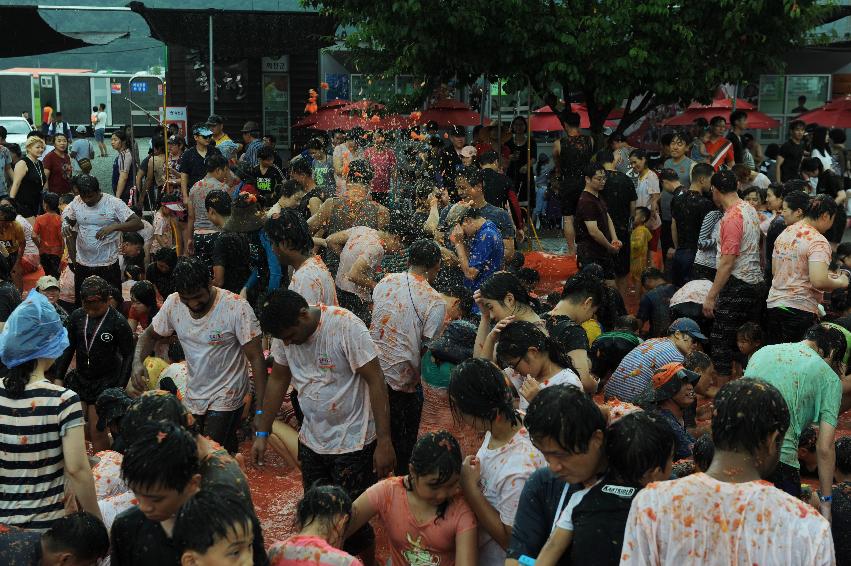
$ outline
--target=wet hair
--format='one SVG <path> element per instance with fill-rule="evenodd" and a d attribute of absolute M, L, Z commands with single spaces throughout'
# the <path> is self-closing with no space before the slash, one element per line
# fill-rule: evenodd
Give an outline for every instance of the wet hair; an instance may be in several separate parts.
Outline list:
<path fill-rule="evenodd" d="M 747 118 L 747 112 L 740 110 L 736 110 L 731 112 L 729 121 L 731 125 L 735 124 L 735 123 L 743 118 Z"/>
<path fill-rule="evenodd" d="M 319 137 L 312 137 L 308 142 L 305 147 L 309 150 L 325 150 L 326 146 L 325 140 Z"/>
<path fill-rule="evenodd" d="M 470 358 L 452 368 L 448 389 L 450 407 L 456 417 L 463 414 L 492 423 L 499 415 L 513 425 L 521 421 L 515 409 L 513 388 L 504 373 L 490 361 L 482 358 Z"/>
<path fill-rule="evenodd" d="M 109 282 L 97 275 L 93 275 L 86 278 L 82 283 L 80 287 L 80 295 L 79 299 L 82 301 L 90 297 L 99 297 L 106 302 L 110 298 L 112 287 Z"/>
<path fill-rule="evenodd" d="M 97 178 L 91 175 L 79 174 L 72 177 L 72 185 L 77 188 L 80 195 L 92 194 L 100 191 L 99 182 Z"/>
<path fill-rule="evenodd" d="M 731 171 L 719 171 L 712 175 L 711 180 L 711 186 L 717 190 L 722 194 L 727 194 L 735 192 L 738 186 L 738 182 L 735 174 Z"/>
<path fill-rule="evenodd" d="M 651 210 L 647 207 L 642 206 L 638 206 L 635 210 L 641 213 L 644 223 L 648 222 L 651 216 Z"/>
<path fill-rule="evenodd" d="M 468 319 L 471 315 L 474 302 L 472 292 L 462 285 L 454 285 L 449 287 L 438 289 L 439 292 L 450 297 L 458 299 L 458 306 L 462 319 Z"/>
<path fill-rule="evenodd" d="M 349 167 L 346 181 L 359 184 L 369 185 L 374 177 L 374 170 L 371 164 L 367 160 L 361 159 L 355 159 L 349 163 Z"/>
<path fill-rule="evenodd" d="M 710 127 L 711 126 L 715 126 L 721 123 L 726 123 L 726 118 L 722 116 L 718 115 L 712 117 L 709 122 Z"/>
<path fill-rule="evenodd" d="M 176 251 L 172 248 L 167 247 L 163 247 L 153 253 L 152 257 L 152 261 L 156 262 L 161 261 L 165 263 L 172 269 L 176 266 L 177 258 Z"/>
<path fill-rule="evenodd" d="M 204 163 L 207 173 L 211 173 L 219 169 L 226 168 L 228 167 L 228 161 L 225 157 L 220 154 L 214 154 L 205 158 Z"/>
<path fill-rule="evenodd" d="M 59 195 L 51 192 L 47 192 L 42 194 L 42 199 L 45 205 L 46 210 L 52 212 L 58 212 L 59 202 Z"/>
<path fill-rule="evenodd" d="M 540 281 L 540 273 L 533 268 L 529 267 L 522 267 L 516 271 L 516 275 L 523 285 L 529 288 L 531 287 Z"/>
<path fill-rule="evenodd" d="M 8 222 L 14 222 L 17 216 L 17 212 L 15 208 L 12 204 L 2 204 L 0 207 L 0 220 Z"/>
<path fill-rule="evenodd" d="M 851 437 L 845 436 L 835 441 L 836 465 L 837 469 L 844 474 L 851 474 Z"/>
<path fill-rule="evenodd" d="M 222 190 L 211 190 L 206 196 L 204 202 L 205 210 L 213 210 L 218 214 L 224 217 L 230 216 L 232 209 L 232 201 L 229 194 Z"/>
<path fill-rule="evenodd" d="M 463 206 L 459 205 L 450 211 L 450 217 L 457 207 L 459 210 L 457 218 L 457 222 L 459 225 L 462 224 L 467 220 L 473 220 L 477 219 L 482 218 L 480 211 L 476 208 L 472 206 Z"/>
<path fill-rule="evenodd" d="M 830 363 L 834 366 L 841 362 L 844 357 L 847 346 L 847 343 L 841 331 L 833 326 L 826 326 L 822 324 L 815 324 L 808 329 L 804 335 L 804 339 L 815 343 L 817 348 L 827 356 L 829 353 Z"/>
<path fill-rule="evenodd" d="M 816 447 L 818 435 L 817 429 L 814 426 L 810 425 L 802 428 L 799 438 L 798 445 L 798 449 L 803 449 L 811 453 L 816 451 Z"/>
<path fill-rule="evenodd" d="M 438 265 L 441 260 L 441 252 L 437 243 L 432 240 L 421 239 L 413 242 L 408 249 L 408 260 L 409 266 L 412 266 L 430 269 Z"/>
<path fill-rule="evenodd" d="M 490 150 L 484 152 L 477 158 L 478 162 L 482 165 L 487 165 L 498 162 L 499 157 L 496 151 Z M 472 182 L 471 185 L 475 185 Z"/>
<path fill-rule="evenodd" d="M 183 257 L 179 259 L 172 272 L 172 279 L 175 291 L 186 294 L 200 290 L 209 288 L 211 279 L 209 269 L 205 263 L 200 259 L 196 257 Z"/>
<path fill-rule="evenodd" d="M 746 453 L 754 455 L 771 434 L 777 433 L 778 448 L 789 426 L 790 416 L 787 403 L 777 388 L 763 380 L 750 378 L 732 381 L 723 386 L 715 397 L 712 424 L 712 440 L 716 450 L 721 450 Z"/>
<path fill-rule="evenodd" d="M 302 175 L 309 177 L 312 175 L 312 168 L 310 164 L 306 159 L 296 159 L 290 163 L 290 173 L 291 175 L 296 173 Z"/>
<path fill-rule="evenodd" d="M 304 529 L 318 521 L 327 524 L 339 515 L 351 516 L 352 510 L 352 502 L 347 492 L 342 487 L 335 485 L 321 485 L 315 484 L 306 491 L 296 507 L 296 517 L 300 529 Z"/>
<path fill-rule="evenodd" d="M 149 312 L 149 319 L 152 319 L 156 315 L 158 311 L 156 295 L 156 290 L 153 284 L 148 281 L 137 281 L 131 288 L 131 297 L 148 308 Z"/>
<path fill-rule="evenodd" d="M 641 275 L 641 282 L 642 286 L 646 286 L 647 282 L 654 280 L 661 280 L 665 281 L 667 280 L 664 273 L 657 268 L 651 267 L 644 270 Z"/>
<path fill-rule="evenodd" d="M 239 526 L 247 533 L 249 527 L 254 525 L 256 519 L 251 505 L 232 486 L 217 486 L 216 490 L 202 490 L 187 500 L 180 509 L 175 519 L 172 538 L 180 556 L 187 551 L 195 551 L 203 555 L 216 543 L 236 533 Z"/>
<path fill-rule="evenodd" d="M 308 304 L 304 298 L 296 292 L 288 289 L 277 289 L 267 296 L 261 307 L 260 322 L 263 331 L 274 336 L 280 331 L 297 325 L 300 313 L 304 309 L 308 309 Z"/>
<path fill-rule="evenodd" d="M 446 431 L 441 430 L 424 434 L 417 441 L 413 448 L 409 462 L 410 468 L 417 477 L 432 475 L 438 476 L 428 485 L 435 487 L 445 484 L 454 476 L 460 474 L 463 456 L 458 442 L 453 435 Z M 445 518 L 445 513 L 451 501 L 447 499 L 437 507 L 435 521 Z M 414 486 L 409 475 L 403 481 L 407 490 L 412 491 Z"/>
<path fill-rule="evenodd" d="M 296 194 L 300 192 L 304 192 L 305 188 L 300 182 L 290 179 L 281 184 L 281 196 L 289 198 Z"/>
<path fill-rule="evenodd" d="M 181 344 L 179 340 L 175 339 L 169 345 L 167 354 L 169 359 L 172 363 L 180 362 L 185 360 L 185 354 Z"/>
<path fill-rule="evenodd" d="M 619 329 L 626 330 L 632 333 L 638 333 L 641 327 L 641 323 L 635 316 L 629 315 L 623 315 L 618 317 L 617 316 L 613 329 Z"/>
<path fill-rule="evenodd" d="M 301 213 L 294 209 L 282 209 L 278 215 L 267 220 L 264 226 L 264 230 L 271 241 L 275 244 L 283 243 L 288 247 L 297 250 L 304 255 L 312 254 L 313 244 L 312 235 L 306 221 Z"/>
<path fill-rule="evenodd" d="M 257 160 L 265 160 L 274 159 L 275 155 L 275 150 L 273 147 L 264 145 L 258 150 L 257 155 Z"/>
<path fill-rule="evenodd" d="M 134 439 L 125 452 L 121 467 L 121 477 L 134 490 L 157 487 L 182 492 L 190 482 L 195 474 L 199 473 L 200 465 L 198 459 L 196 441 L 190 432 L 173 422 L 159 421 L 143 424 L 133 435 Z"/>
<path fill-rule="evenodd" d="M 605 417 L 592 398 L 574 386 L 566 385 L 555 385 L 542 389 L 534 398 L 527 409 L 525 425 L 532 441 L 538 446 L 545 439 L 551 439 L 568 453 L 586 453 L 594 433 L 599 430 L 605 434 L 607 426 Z"/>
<path fill-rule="evenodd" d="M 122 144 L 125 148 L 129 148 L 131 144 L 130 139 L 125 130 L 120 129 L 113 132 L 112 136 L 118 138 Z"/>
<path fill-rule="evenodd" d="M 516 275 L 506 271 L 496 272 L 482 284 L 479 290 L 482 298 L 497 301 L 504 304 L 506 298 L 509 293 L 514 297 L 515 301 L 537 311 L 540 305 L 538 300 L 531 296 L 527 288 Z"/>
<path fill-rule="evenodd" d="M 49 529 L 42 535 L 41 539 L 48 552 L 70 552 L 78 561 L 95 561 L 108 555 L 110 546 L 109 535 L 104 523 L 94 515 L 84 511 L 80 511 L 62 517 L 52 522 Z"/>
<path fill-rule="evenodd" d="M 569 105 L 566 109 L 559 114 L 560 121 L 567 126 L 576 128 L 580 127 L 581 121 L 581 116 L 577 113 L 572 111 L 571 107 Z"/>
<path fill-rule="evenodd" d="M 598 306 L 603 302 L 604 294 L 603 283 L 599 279 L 579 273 L 572 276 L 566 281 L 561 293 L 561 300 L 566 300 L 573 304 L 583 303 L 588 298 L 592 298 L 592 305 Z"/>
<path fill-rule="evenodd" d="M 583 174 L 585 178 L 594 178 L 599 171 L 603 171 L 605 175 L 605 169 L 601 163 L 595 162 L 590 162 L 584 169 Z"/>
<path fill-rule="evenodd" d="M 463 179 L 472 187 L 482 185 L 484 181 L 484 175 L 482 170 L 478 167 L 472 165 L 463 167 L 462 167 L 455 177 Z"/>
<path fill-rule="evenodd" d="M 641 411 L 628 414 L 611 425 L 606 433 L 606 451 L 611 479 L 617 480 L 618 484 L 641 487 L 642 476 L 658 467 L 664 471 L 672 458 L 675 441 L 674 433 L 669 424 L 659 416 Z"/>
<path fill-rule="evenodd" d="M 644 149 L 638 148 L 631 151 L 629 155 L 630 158 L 643 159 L 647 160 L 648 156 L 648 152 Z"/>
<path fill-rule="evenodd" d="M 705 353 L 701 351 L 694 351 L 687 355 L 684 360 L 683 363 L 684 368 L 691 371 L 702 372 L 709 368 L 712 364 L 711 358 Z"/>
<path fill-rule="evenodd" d="M 751 321 L 743 324 L 737 329 L 737 338 L 741 338 L 756 343 L 765 343 L 762 329 L 760 325 Z"/>
<path fill-rule="evenodd" d="M 692 450 L 695 465 L 700 471 L 705 472 L 711 464 L 714 456 L 714 444 L 709 433 L 705 433 L 695 440 Z"/>
<path fill-rule="evenodd" d="M 799 129 L 806 129 L 806 124 L 804 121 L 800 120 L 794 120 L 789 124 L 788 129 L 790 133 L 792 130 Z"/>
<path fill-rule="evenodd" d="M 792 211 L 799 210 L 806 212 L 810 204 L 811 197 L 801 190 L 792 190 L 787 192 L 784 191 L 783 199 Z"/>
<path fill-rule="evenodd" d="M 16 398 L 23 396 L 26 385 L 29 381 L 30 376 L 35 369 L 38 360 L 34 359 L 11 368 L 6 368 L 0 365 L 0 372 L 3 372 L 3 385 L 9 397 Z"/>
<path fill-rule="evenodd" d="M 814 220 L 818 220 L 824 213 L 831 217 L 835 217 L 838 209 L 838 205 L 833 198 L 826 194 L 819 194 L 811 199 L 805 211 L 805 217 Z"/>
<path fill-rule="evenodd" d="M 137 232 L 126 232 L 122 234 L 122 243 L 132 245 L 144 246 L 144 238 Z"/>
<path fill-rule="evenodd" d="M 533 347 L 542 352 L 547 354 L 550 360 L 561 368 L 574 369 L 572 362 L 565 349 L 553 339 L 542 331 L 533 323 L 526 321 L 512 321 L 500 333 L 496 348 L 496 355 L 503 367 L 510 365 L 503 360 L 510 358 L 523 358 L 529 349 Z"/>
<path fill-rule="evenodd" d="M 610 150 L 604 149 L 597 152 L 594 157 L 594 161 L 602 165 L 614 162 L 614 153 Z M 546 154 L 540 154 L 545 155 Z"/>
<path fill-rule="evenodd" d="M 836 144 L 842 144 L 846 142 L 847 137 L 844 130 L 840 128 L 834 128 L 829 131 L 829 137 L 832 142 Z"/>

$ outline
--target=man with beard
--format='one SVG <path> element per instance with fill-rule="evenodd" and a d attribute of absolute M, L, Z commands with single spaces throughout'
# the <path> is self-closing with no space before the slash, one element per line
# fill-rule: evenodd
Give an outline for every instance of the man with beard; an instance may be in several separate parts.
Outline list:
<path fill-rule="evenodd" d="M 156 341 L 176 334 L 185 352 L 189 375 L 184 403 L 194 416 L 200 432 L 220 444 L 232 454 L 237 450 L 236 431 L 240 423 L 244 400 L 249 390 L 249 364 L 255 380 L 257 406 L 261 407 L 265 388 L 266 367 L 262 351 L 260 325 L 249 303 L 238 295 L 211 285 L 209 269 L 198 258 L 186 258 L 179 261 L 173 271 L 173 276 L 176 292 L 168 296 L 159 312 L 139 338 L 134 358 L 132 377 L 134 386 L 141 391 L 146 389 L 145 359 L 153 350 Z"/>

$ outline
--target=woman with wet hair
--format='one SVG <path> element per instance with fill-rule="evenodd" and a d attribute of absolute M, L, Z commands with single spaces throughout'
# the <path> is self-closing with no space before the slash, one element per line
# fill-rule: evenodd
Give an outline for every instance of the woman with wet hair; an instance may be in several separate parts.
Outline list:
<path fill-rule="evenodd" d="M 531 296 L 527 288 L 515 274 L 504 271 L 500 271 L 489 277 L 473 295 L 475 301 L 479 308 L 481 316 L 474 349 L 474 355 L 493 359 L 495 339 L 499 328 L 512 321 L 525 321 L 535 324 L 543 329 L 544 323 L 536 311 L 541 307 L 538 300 Z M 490 328 L 493 323 L 499 323 L 494 329 Z"/>

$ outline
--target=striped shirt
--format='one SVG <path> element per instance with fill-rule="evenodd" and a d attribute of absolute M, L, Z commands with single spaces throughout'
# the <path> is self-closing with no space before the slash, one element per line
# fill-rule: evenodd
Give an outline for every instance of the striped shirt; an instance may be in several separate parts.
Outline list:
<path fill-rule="evenodd" d="M 27 383 L 22 397 L 12 399 L 0 381 L 0 523 L 19 526 L 30 529 L 45 530 L 65 514 L 63 503 L 65 482 L 62 438 L 70 428 L 84 425 L 83 414 L 79 397 L 72 391 L 46 381 Z"/>
<path fill-rule="evenodd" d="M 668 337 L 648 340 L 637 346 L 625 356 L 612 375 L 605 387 L 605 398 L 614 398 L 631 403 L 640 398 L 652 385 L 652 377 L 658 368 L 668 363 L 684 361 L 683 355 Z"/>

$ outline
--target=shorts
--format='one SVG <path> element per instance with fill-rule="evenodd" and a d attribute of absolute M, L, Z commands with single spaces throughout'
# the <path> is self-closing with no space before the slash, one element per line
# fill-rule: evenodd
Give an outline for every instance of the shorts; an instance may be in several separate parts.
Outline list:
<path fill-rule="evenodd" d="M 766 310 L 764 327 L 766 331 L 768 344 L 791 343 L 801 341 L 809 328 L 818 322 L 818 317 L 815 313 L 787 307 L 773 307 Z"/>
<path fill-rule="evenodd" d="M 119 387 L 123 388 L 126 384 L 121 384 L 118 379 L 100 379 L 92 380 L 83 376 L 76 368 L 66 373 L 64 381 L 65 387 L 75 392 L 83 403 L 94 405 L 102 392 L 108 388 L 115 387 Z"/>
<path fill-rule="evenodd" d="M 348 310 L 363 321 L 368 328 L 371 322 L 372 303 L 365 301 L 356 294 L 343 290 L 337 287 L 336 290 L 339 306 Z"/>
<path fill-rule="evenodd" d="M 95 275 L 100 276 L 117 289 L 122 289 L 121 272 L 117 261 L 110 266 L 86 266 L 78 263 L 74 265 L 74 280 L 76 304 L 80 305 L 80 287 L 85 279 L 90 276 Z"/>
<path fill-rule="evenodd" d="M 104 142 L 105 138 L 105 129 L 101 128 L 102 129 L 95 129 L 94 132 L 94 137 L 96 141 L 96 142 L 100 143 Z"/>
<path fill-rule="evenodd" d="M 231 454 L 235 454 L 238 450 L 238 443 L 236 433 L 240 424 L 243 406 L 231 411 L 220 411 L 208 410 L 206 414 L 202 415 L 193 415 L 197 430 L 201 434 L 205 435 L 221 445 Z"/>
<path fill-rule="evenodd" d="M 390 426 L 391 438 L 396 454 L 396 466 L 395 475 L 404 477 L 409 471 L 408 466 L 412 451 L 417 439 L 423 404 L 422 391 L 408 392 L 396 391 L 387 385 L 390 416 Z"/>
<path fill-rule="evenodd" d="M 212 254 L 216 240 L 219 236 L 219 232 L 203 233 L 193 232 L 194 252 L 194 256 L 197 258 L 202 260 L 212 272 L 213 264 Z"/>
<path fill-rule="evenodd" d="M 301 463 L 302 483 L 305 491 L 314 485 L 338 485 L 344 489 L 353 501 L 367 489 L 378 481 L 373 466 L 373 456 L 378 442 L 374 441 L 357 451 L 343 454 L 317 454 L 299 440 L 298 457 Z M 375 543 L 375 535 L 368 522 L 366 525 L 347 538 L 343 549 L 350 554 L 358 555 Z"/>
<path fill-rule="evenodd" d="M 782 462 L 778 462 L 777 466 L 773 473 L 765 479 L 773 484 L 777 488 L 796 498 L 800 498 L 802 492 L 801 487 L 800 470 Z"/>
<path fill-rule="evenodd" d="M 580 249 L 577 256 L 578 266 L 581 270 L 585 265 L 595 264 L 599 265 L 603 270 L 603 278 L 606 280 L 612 280 L 616 279 L 615 262 L 614 256 L 600 257 L 584 255 Z"/>
<path fill-rule="evenodd" d="M 628 230 L 620 230 L 616 227 L 616 233 L 618 240 L 622 242 L 621 248 L 614 257 L 614 271 L 616 278 L 622 278 L 628 276 L 630 272 L 630 261 L 631 249 L 629 245 L 630 241 L 630 235 Z"/>

